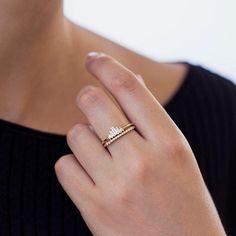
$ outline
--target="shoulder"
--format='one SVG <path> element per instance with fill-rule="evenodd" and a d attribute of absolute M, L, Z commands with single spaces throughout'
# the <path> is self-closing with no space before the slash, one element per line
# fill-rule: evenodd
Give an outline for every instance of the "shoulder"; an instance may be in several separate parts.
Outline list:
<path fill-rule="evenodd" d="M 173 101 L 171 108 L 175 106 L 179 107 L 183 106 L 187 109 L 190 114 L 198 115 L 199 119 L 202 119 L 206 124 L 206 120 L 208 120 L 211 127 L 218 122 L 220 124 L 218 128 L 226 127 L 226 126 L 230 129 L 234 128 L 236 131 L 236 86 L 234 82 L 227 78 L 203 66 L 186 63 L 188 66 L 188 71 L 185 78 L 181 88 L 177 93 L 176 97 L 176 101 Z M 227 122 L 229 124 L 223 124 Z"/>
<path fill-rule="evenodd" d="M 236 138 L 236 84 L 228 78 L 216 73 L 213 71 L 198 65 L 190 65 L 189 78 L 193 83 L 193 90 L 197 91 L 197 96 L 202 102 L 202 109 L 204 112 L 204 116 L 209 122 L 209 126 L 212 127 L 212 135 L 220 136 L 216 138 L 226 141 L 220 144 L 223 145 L 223 143 L 227 144 L 227 152 L 232 154 L 229 158 L 232 168 L 235 168 L 236 162 L 235 154 L 236 154 L 235 142 Z M 236 181 L 236 177 L 233 173 L 233 180 Z M 226 156 L 223 157 L 226 159 Z"/>
<path fill-rule="evenodd" d="M 236 85 L 230 80 L 204 67 L 188 63 L 188 71 L 183 84 L 172 99 L 166 110 L 187 138 L 199 159 L 199 160 L 206 155 L 206 151 L 213 153 L 212 160 L 214 160 L 214 156 L 221 155 L 225 162 L 228 162 L 235 154 L 235 145 L 234 143 L 236 139 Z M 224 151 L 229 154 L 225 155 Z"/>
<path fill-rule="evenodd" d="M 197 97 L 205 102 L 205 105 L 211 105 L 215 107 L 218 111 L 222 109 L 223 110 L 228 113 L 231 112 L 231 115 L 235 115 L 236 107 L 236 86 L 234 82 L 227 78 L 211 70 L 199 65 L 188 64 L 189 66 L 189 70 L 186 79 L 191 83 L 191 87 L 190 92 L 194 92 Z"/>
<path fill-rule="evenodd" d="M 223 75 L 218 74 L 212 70 L 200 65 L 196 65 L 188 63 L 186 63 L 189 67 L 189 76 L 192 77 L 199 78 L 201 82 L 205 82 L 206 87 L 207 86 L 211 85 L 212 86 L 216 89 L 219 88 L 220 84 L 224 89 L 228 89 L 234 91 L 236 90 L 236 86 L 235 83 L 228 78 L 221 76 Z M 221 89 L 223 88 L 221 87 L 220 87 Z"/>

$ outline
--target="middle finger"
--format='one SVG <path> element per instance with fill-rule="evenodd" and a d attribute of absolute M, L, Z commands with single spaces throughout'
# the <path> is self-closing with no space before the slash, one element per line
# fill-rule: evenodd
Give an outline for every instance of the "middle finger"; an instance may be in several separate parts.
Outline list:
<path fill-rule="evenodd" d="M 114 103 L 108 96 L 103 89 L 90 85 L 88 85 L 80 91 L 76 99 L 77 104 L 82 111 L 86 116 L 89 122 L 93 127 L 101 141 L 105 139 L 107 136 L 111 127 L 120 127 L 130 122 L 125 115 Z M 133 131 L 127 133 L 119 138 L 109 145 L 107 147 L 110 152 L 113 156 L 118 156 L 120 157 L 124 155 L 134 145 L 138 143 L 142 138 L 136 130 L 131 130 Z"/>

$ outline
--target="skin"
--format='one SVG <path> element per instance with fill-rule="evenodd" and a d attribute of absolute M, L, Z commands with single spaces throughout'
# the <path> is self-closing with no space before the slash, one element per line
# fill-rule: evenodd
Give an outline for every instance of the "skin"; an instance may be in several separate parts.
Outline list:
<path fill-rule="evenodd" d="M 104 84 L 117 100 L 122 110 L 117 107 L 104 91 L 95 86 L 88 85 L 81 90 L 76 99 L 78 106 L 89 120 L 92 130 L 86 125 L 79 123 L 70 129 L 67 135 L 67 141 L 74 154 L 65 155 L 58 160 L 55 166 L 56 174 L 62 186 L 79 210 L 94 235 L 103 236 L 125 236 L 136 235 L 163 236 L 172 235 L 191 236 L 208 235 L 220 236 L 226 235 L 213 202 L 204 182 L 193 153 L 185 137 L 147 87 L 137 79 L 136 75 L 110 56 L 103 54 L 95 57 L 88 56 L 86 63 L 87 70 Z M 100 142 L 107 136 L 108 129 L 112 126 L 126 123 L 130 121 L 136 125 L 136 129 L 126 134 L 109 145 L 106 150 Z"/>
<path fill-rule="evenodd" d="M 67 135 L 67 141 L 74 154 L 62 156 L 56 163 L 55 168 L 58 179 L 81 213 L 94 235 L 123 235 L 225 235 L 221 222 L 211 198 L 205 185 L 193 154 L 186 139 L 162 107 L 170 99 L 180 86 L 186 73 L 186 66 L 179 64 L 164 64 L 145 57 L 69 21 L 63 15 L 61 1 L 55 0 L 48 1 L 24 0 L 0 0 L 0 117 L 39 130 Z M 105 149 L 100 141 L 106 137 L 108 130 L 112 125 L 126 124 L 129 120 L 136 125 L 136 129 L 121 137 Z M 89 51 L 99 51 L 106 54 L 94 60 L 86 56 Z M 138 80 L 136 74 L 141 74 L 145 82 Z M 88 124 L 92 124 L 93 130 L 88 128 Z"/>
<path fill-rule="evenodd" d="M 158 100 L 163 104 L 167 103 L 172 96 L 177 91 L 183 80 L 186 72 L 186 66 L 179 64 L 160 63 L 143 56 L 124 47 L 78 25 L 74 25 L 63 16 L 61 1 L 55 0 L 50 0 L 50 3 L 45 0 L 38 1 L 34 0 L 27 1 L 19 0 L 0 0 L 0 30 L 1 34 L 0 41 L 0 117 L 14 122 L 23 125 L 44 131 L 62 134 L 66 134 L 69 129 L 79 121 L 83 123 L 89 123 L 85 115 L 76 107 L 75 98 L 77 94 L 85 85 L 90 84 L 103 88 L 102 84 L 94 79 L 84 66 L 84 61 L 86 56 L 89 51 L 102 51 L 114 57 L 131 70 L 138 74 L 142 75 L 147 85 Z"/>

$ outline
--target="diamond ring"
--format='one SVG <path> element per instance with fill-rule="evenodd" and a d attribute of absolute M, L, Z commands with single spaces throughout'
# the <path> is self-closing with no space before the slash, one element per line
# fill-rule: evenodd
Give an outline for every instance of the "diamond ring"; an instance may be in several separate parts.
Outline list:
<path fill-rule="evenodd" d="M 102 141 L 102 145 L 105 147 L 112 143 L 113 142 L 120 137 L 132 130 L 135 129 L 135 125 L 132 123 L 128 123 L 127 125 L 120 127 L 114 127 L 112 126 L 109 131 L 107 138 Z"/>

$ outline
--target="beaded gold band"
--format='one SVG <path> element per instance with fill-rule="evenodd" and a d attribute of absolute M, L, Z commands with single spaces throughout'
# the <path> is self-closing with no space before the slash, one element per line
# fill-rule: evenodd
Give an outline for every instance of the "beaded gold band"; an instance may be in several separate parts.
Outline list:
<path fill-rule="evenodd" d="M 109 133 L 107 137 L 107 138 L 102 141 L 102 145 L 105 147 L 107 146 L 113 142 L 120 137 L 134 129 L 135 129 L 135 125 L 132 123 L 128 123 L 128 124 L 122 127 L 111 127 L 109 131 Z"/>

